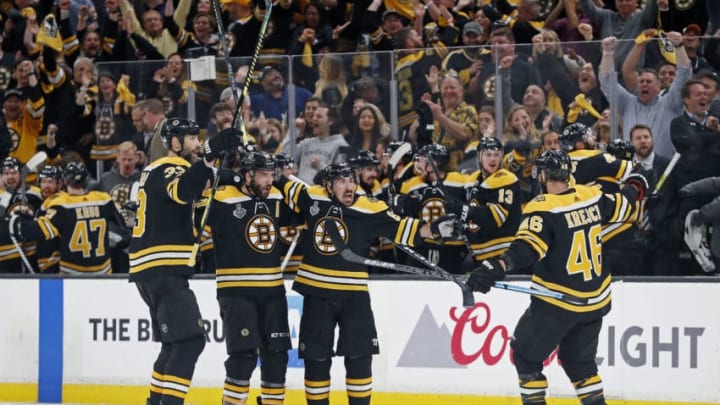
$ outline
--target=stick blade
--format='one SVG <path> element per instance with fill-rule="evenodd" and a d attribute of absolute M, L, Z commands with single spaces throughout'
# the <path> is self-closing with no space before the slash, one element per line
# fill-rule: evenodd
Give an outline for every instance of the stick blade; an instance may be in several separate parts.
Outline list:
<path fill-rule="evenodd" d="M 402 158 L 405 155 L 412 152 L 412 147 L 410 143 L 404 142 L 391 156 L 388 160 L 388 166 L 395 167 Z"/>
<path fill-rule="evenodd" d="M 27 171 L 31 173 L 37 172 L 41 165 L 42 165 L 46 162 L 48 157 L 46 152 L 40 151 L 33 156 L 29 159 L 25 165 L 25 168 L 27 168 Z"/>

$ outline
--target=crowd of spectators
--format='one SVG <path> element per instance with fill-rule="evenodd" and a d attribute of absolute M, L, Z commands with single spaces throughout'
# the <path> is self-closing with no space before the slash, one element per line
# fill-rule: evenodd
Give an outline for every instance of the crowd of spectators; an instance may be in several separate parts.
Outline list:
<path fill-rule="evenodd" d="M 578 122 L 593 128 L 593 139 L 587 142 L 604 151 L 613 138 L 624 138 L 633 144 L 632 163 L 648 165 L 682 154 L 670 178 L 649 205 L 653 250 L 665 252 L 663 261 L 641 274 L 694 274 L 694 260 L 682 242 L 686 215 L 701 207 L 694 220 L 714 230 L 720 222 L 713 209 L 705 209 L 718 195 L 716 187 L 702 194 L 684 187 L 697 181 L 720 176 L 720 15 L 712 0 L 614 0 L 521 0 L 511 3 L 506 0 L 281 0 L 274 3 L 259 63 L 254 72 L 247 71 L 266 10 L 262 0 L 1 0 L 2 33 L 0 37 L 0 95 L 3 107 L 0 128 L 0 160 L 11 155 L 24 164 L 37 150 L 46 150 L 53 160 L 80 160 L 104 173 L 96 180 L 123 205 L 140 167 L 166 154 L 157 132 L 167 117 L 194 118 L 206 139 L 232 124 L 239 113 L 259 150 L 293 154 L 302 180 L 312 184 L 318 171 L 333 161 L 348 159 L 360 149 L 382 154 L 391 141 L 409 141 L 415 147 L 436 142 L 449 148 L 451 170 L 473 171 L 475 147 L 482 136 L 502 139 L 509 164 L 519 163 L 528 178 L 533 158 L 544 148 L 557 148 L 557 137 L 567 125 Z M 209 55 L 216 77 L 205 77 L 198 67 Z M 250 83 L 248 97 L 238 93 L 247 79 Z M 715 260 L 720 259 L 719 243 L 713 242 Z M 122 182 L 122 192 L 113 189 Z"/>

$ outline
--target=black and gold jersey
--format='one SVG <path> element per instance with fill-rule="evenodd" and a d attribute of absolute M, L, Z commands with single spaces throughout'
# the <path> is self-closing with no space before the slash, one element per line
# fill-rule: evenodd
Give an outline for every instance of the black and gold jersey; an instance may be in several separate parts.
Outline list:
<path fill-rule="evenodd" d="M 577 184 L 591 185 L 596 184 L 600 186 L 605 193 L 613 193 L 619 191 L 619 185 L 621 180 L 628 176 L 632 169 L 632 165 L 629 161 L 618 159 L 614 156 L 599 150 L 575 150 L 568 153 L 573 165 L 573 176 Z"/>
<path fill-rule="evenodd" d="M 21 215 L 28 218 L 34 217 L 42 205 L 43 201 L 40 189 L 35 186 L 26 186 L 26 190 L 25 195 L 26 201 L 23 201 L 21 192 L 17 190 L 4 189 L 0 188 L 0 201 L 6 204 L 5 217 L 12 215 Z M 9 236 L 5 231 L 0 234 L 0 271 L 9 272 L 22 272 L 22 267 L 20 255 Z M 24 253 L 28 257 L 33 264 L 36 256 L 37 244 L 35 241 L 20 242 Z"/>
<path fill-rule="evenodd" d="M 164 157 L 153 162 L 142 171 L 138 193 L 138 207 L 129 248 L 130 274 L 131 281 L 172 274 L 191 275 L 193 270 L 188 265 L 194 241 L 193 210 L 193 201 L 201 196 L 203 190 L 212 177 L 212 171 L 201 160 L 191 165 L 184 159 L 177 157 Z"/>
<path fill-rule="evenodd" d="M 472 186 L 469 192 L 469 204 L 472 208 L 470 212 L 466 234 L 473 250 L 474 260 L 479 261 L 501 255 L 510 245 L 518 228 L 522 214 L 521 209 L 520 189 L 517 176 L 505 169 L 501 169 L 485 178 L 481 178 L 481 171 L 474 172 L 470 177 Z"/>
<path fill-rule="evenodd" d="M 419 102 L 422 94 L 430 91 L 425 77 L 432 65 L 440 68 L 442 61 L 447 55 L 447 48 L 441 44 L 437 44 L 432 48 L 417 51 L 406 55 L 398 60 L 395 66 L 395 76 L 397 77 L 398 95 L 398 106 L 399 126 L 401 130 L 407 128 L 417 119 L 417 115 L 414 110 L 415 104 Z"/>
<path fill-rule="evenodd" d="M 123 220 L 112 199 L 108 193 L 100 191 L 91 191 L 84 194 L 72 195 L 64 192 L 55 194 L 48 199 L 44 205 L 44 214 L 35 221 L 22 221 L 23 237 L 38 240 L 51 240 L 59 237 L 59 247 L 60 253 L 59 268 L 60 274 L 73 275 L 104 274 L 111 274 L 111 265 L 109 241 L 109 223 L 122 224 Z"/>
<path fill-rule="evenodd" d="M 212 234 L 215 257 L 217 292 L 218 296 L 226 296 L 238 294 L 249 295 L 283 295 L 285 291 L 282 274 L 280 270 L 281 260 L 280 236 L 279 231 L 281 218 L 288 215 L 284 212 L 289 210 L 284 203 L 282 194 L 274 186 L 266 199 L 262 199 L 246 194 L 233 185 L 227 185 L 217 190 L 208 221 Z"/>
<path fill-rule="evenodd" d="M 430 184 L 426 183 L 421 177 L 417 175 L 403 182 L 400 188 L 400 194 L 404 195 L 415 194 L 420 196 L 420 202 L 419 211 L 415 212 L 407 212 L 407 215 L 417 218 L 429 223 L 436 219 L 446 215 L 445 206 L 445 199 L 449 197 L 457 199 L 462 201 L 466 201 L 467 195 L 467 185 L 470 180 L 470 176 L 456 172 L 448 172 L 442 182 L 442 188 L 438 185 Z M 445 241 L 443 245 L 450 246 L 464 246 L 464 241 Z M 431 239 L 426 239 L 425 243 L 431 245 L 437 245 L 437 242 Z"/>
<path fill-rule="evenodd" d="M 308 228 L 303 230 L 302 243 L 303 258 L 293 284 L 293 289 L 304 295 L 320 296 L 330 298 L 349 297 L 368 294 L 368 272 L 365 266 L 344 260 L 325 229 L 327 224 L 334 222 L 339 234 L 352 251 L 363 256 L 367 256 L 371 245 L 380 237 L 385 237 L 396 243 L 413 246 L 419 240 L 421 221 L 411 218 L 402 218 L 394 214 L 383 201 L 369 199 L 364 196 L 357 196 L 352 206 L 344 206 L 330 197 L 323 186 L 308 186 L 282 178 L 279 182 L 285 201 L 292 210 L 303 215 Z"/>
<path fill-rule="evenodd" d="M 532 304 L 554 312 L 559 316 L 572 316 L 589 319 L 604 315 L 611 309 L 610 273 L 602 268 L 602 247 L 601 234 L 603 225 L 616 222 L 631 222 L 637 219 L 639 203 L 635 201 L 636 193 L 633 188 L 623 189 L 622 193 L 604 194 L 598 188 L 578 185 L 560 194 L 543 194 L 536 197 L 525 206 L 522 219 L 514 241 L 504 254 L 515 267 L 526 267 L 534 264 L 531 287 L 543 291 L 552 291 L 587 299 L 587 303 L 582 305 L 570 304 L 553 298 L 532 296 Z"/>

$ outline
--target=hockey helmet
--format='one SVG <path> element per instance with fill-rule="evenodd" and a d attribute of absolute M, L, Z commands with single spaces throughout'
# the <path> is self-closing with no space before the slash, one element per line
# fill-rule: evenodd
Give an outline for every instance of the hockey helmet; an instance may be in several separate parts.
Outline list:
<path fill-rule="evenodd" d="M 485 150 L 498 150 L 503 151 L 503 144 L 497 139 L 493 137 L 483 137 L 478 144 L 477 149 L 478 153 Z"/>
<path fill-rule="evenodd" d="M 439 169 L 443 168 L 449 163 L 450 155 L 449 151 L 447 147 L 441 144 L 428 144 L 419 149 L 417 153 L 417 157 L 428 157 L 432 158 L 435 162 Z"/>
<path fill-rule="evenodd" d="M 161 139 L 165 148 L 169 150 L 171 146 L 173 137 L 177 137 L 181 145 L 183 144 L 184 136 L 189 135 L 199 135 L 200 131 L 199 125 L 193 120 L 181 118 L 173 118 L 166 120 L 161 131 Z"/>
<path fill-rule="evenodd" d="M 370 151 L 366 150 L 360 150 L 358 154 L 350 159 L 350 163 L 351 167 L 356 168 L 361 168 L 371 166 L 378 166 L 379 162 L 374 153 Z"/>
<path fill-rule="evenodd" d="M 323 180 L 327 183 L 339 178 L 345 178 L 347 177 L 354 178 L 354 172 L 352 168 L 349 164 L 344 162 L 327 165 L 323 171 Z"/>
<path fill-rule="evenodd" d="M 538 170 L 544 172 L 547 180 L 568 181 L 571 175 L 572 167 L 571 159 L 565 151 L 559 150 L 549 150 L 542 153 L 537 159 L 535 163 Z"/>
<path fill-rule="evenodd" d="M 288 154 L 284 153 L 276 153 L 274 159 L 275 157 L 275 162 L 276 166 L 280 168 L 287 167 L 292 167 L 296 164 L 295 163 L 294 159 Z"/>
<path fill-rule="evenodd" d="M 63 173 L 60 167 L 55 165 L 45 165 L 38 174 L 39 178 L 43 179 L 44 178 L 54 179 L 59 182 L 63 177 Z"/>
<path fill-rule="evenodd" d="M 276 166 L 276 161 L 270 154 L 264 151 L 251 151 L 244 155 L 241 161 L 241 172 L 250 172 L 252 175 L 255 170 L 275 170 Z"/>
<path fill-rule="evenodd" d="M 21 165 L 18 159 L 17 158 L 8 156 L 3 161 L 2 166 L 3 170 L 7 169 L 8 170 L 19 170 L 19 169 Z"/>
<path fill-rule="evenodd" d="M 593 133 L 591 128 L 581 123 L 574 123 L 565 127 L 559 137 L 559 141 L 562 147 L 566 151 L 570 151 L 575 150 L 577 142 L 581 141 L 586 142 L 587 137 L 592 137 Z"/>
<path fill-rule="evenodd" d="M 607 145 L 606 152 L 610 154 L 619 159 L 626 160 L 632 160 L 635 152 L 635 149 L 633 145 L 630 141 L 622 139 L 614 139 Z"/>
<path fill-rule="evenodd" d="M 90 175 L 84 163 L 80 162 L 69 162 L 66 166 L 63 172 L 63 177 L 66 184 L 72 186 L 84 186 L 88 176 Z"/>

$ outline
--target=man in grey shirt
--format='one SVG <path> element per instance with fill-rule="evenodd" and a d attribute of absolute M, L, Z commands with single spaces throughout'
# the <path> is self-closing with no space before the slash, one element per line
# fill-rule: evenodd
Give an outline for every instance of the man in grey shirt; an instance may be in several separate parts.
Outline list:
<path fill-rule="evenodd" d="M 654 70 L 645 70 L 640 73 L 638 80 L 638 88 L 636 94 L 631 94 L 616 81 L 614 88 L 609 75 L 615 73 L 614 55 L 617 41 L 616 37 L 605 38 L 602 43 L 603 55 L 599 70 L 599 77 L 602 91 L 612 106 L 616 102 L 617 110 L 621 115 L 623 124 L 623 139 L 630 140 L 629 131 L 637 124 L 643 124 L 650 127 L 654 136 L 656 152 L 664 156 L 673 156 L 675 150 L 670 139 L 670 122 L 684 110 L 680 94 L 682 86 L 691 76 L 691 68 L 689 59 L 683 47 L 681 34 L 674 32 L 669 32 L 666 37 L 675 47 L 675 51 L 677 71 L 676 77 L 668 91 L 661 95 L 659 78 Z M 613 91 L 616 99 L 612 99 Z"/>
<path fill-rule="evenodd" d="M 616 66 L 621 66 L 627 54 L 632 47 L 633 41 L 643 30 L 654 27 L 657 20 L 658 9 L 657 0 L 648 0 L 644 8 L 638 10 L 638 0 L 616 0 L 616 11 L 598 7 L 594 5 L 593 0 L 580 0 L 580 4 L 583 14 L 591 20 L 594 27 L 599 27 L 599 38 L 606 38 L 612 36 L 620 39 L 615 56 Z"/>
<path fill-rule="evenodd" d="M 349 145 L 341 134 L 331 135 L 331 131 L 338 122 L 339 117 L 335 109 L 331 109 L 325 105 L 321 105 L 315 111 L 313 117 L 313 137 L 302 140 L 297 146 L 294 158 L 298 162 L 298 177 L 305 182 L 309 184 L 313 184 L 315 175 L 326 166 L 343 160 L 340 149 Z"/>

